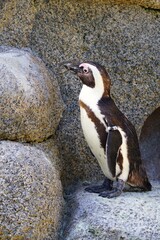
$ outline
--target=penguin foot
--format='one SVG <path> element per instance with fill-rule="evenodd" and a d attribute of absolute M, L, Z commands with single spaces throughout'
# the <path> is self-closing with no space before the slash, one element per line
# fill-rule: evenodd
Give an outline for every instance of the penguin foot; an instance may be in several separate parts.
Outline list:
<path fill-rule="evenodd" d="M 121 195 L 122 192 L 124 188 L 125 184 L 125 183 L 124 181 L 119 179 L 117 182 L 117 184 L 112 191 L 105 191 L 100 193 L 99 196 L 106 198 L 106 197 L 108 198 L 110 198 L 119 197 L 117 196 Z"/>
<path fill-rule="evenodd" d="M 110 180 L 106 178 L 105 179 L 102 185 L 93 185 L 85 188 L 86 191 L 92 193 L 102 193 L 108 190 L 108 191 L 112 189 L 113 182 Z"/>
<path fill-rule="evenodd" d="M 92 186 L 87 187 L 86 186 L 85 191 L 92 193 L 101 193 L 105 191 L 106 190 L 104 186 L 103 188 L 103 185 L 98 185 L 100 186 L 96 185 L 92 185 Z"/>
<path fill-rule="evenodd" d="M 110 198 L 119 197 L 117 196 L 121 195 L 122 191 L 115 189 L 111 191 L 108 191 L 102 192 L 98 195 L 104 198 Z"/>

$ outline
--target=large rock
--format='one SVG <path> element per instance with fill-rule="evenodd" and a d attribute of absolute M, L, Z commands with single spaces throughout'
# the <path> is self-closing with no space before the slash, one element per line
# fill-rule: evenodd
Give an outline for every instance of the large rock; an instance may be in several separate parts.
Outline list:
<path fill-rule="evenodd" d="M 159 44 L 157 40 L 159 37 L 159 19 L 160 15 L 159 11 L 147 10 L 139 6 L 121 4 L 119 5 L 93 1 L 95 2 L 89 10 L 86 2 L 81 2 L 81 7 L 73 3 L 70 7 L 70 16 L 62 14 L 63 23 L 63 27 L 68 30 L 70 34 L 62 31 L 58 34 L 66 39 L 65 43 L 61 45 L 64 49 L 64 60 L 68 60 L 76 58 L 81 61 L 89 60 L 95 60 L 103 64 L 108 71 L 112 82 L 111 94 L 120 109 L 129 119 L 135 126 L 139 136 L 142 125 L 147 118 L 159 105 L 159 97 L 160 85 L 159 78 L 160 74 L 159 69 Z M 101 172 L 97 166 L 96 161 L 87 149 L 82 133 L 79 118 L 78 96 L 80 91 L 81 85 L 78 79 L 70 73 L 64 73 L 59 79 L 60 84 L 63 96 L 66 102 L 68 107 L 61 122 L 61 124 L 57 133 L 59 140 L 62 156 L 65 166 L 67 180 L 71 182 L 74 174 L 74 179 L 86 179 L 100 176 Z M 37 43 L 38 34 L 39 30 L 37 28 L 37 36 L 35 31 L 33 35 Z M 72 43 L 68 46 L 70 36 L 74 36 Z M 69 11 L 69 5 L 64 5 L 64 11 Z M 51 21 L 56 23 L 54 14 L 49 19 L 55 19 Z M 49 36 L 49 29 L 47 28 L 46 32 Z M 35 44 L 37 51 L 39 45 Z M 39 20 L 41 17 L 41 13 L 39 13 Z"/>
<path fill-rule="evenodd" d="M 75 77 L 59 68 L 59 63 L 63 61 L 76 59 L 81 61 L 86 60 L 95 60 L 105 65 L 112 79 L 112 94 L 116 103 L 132 122 L 136 127 L 138 134 L 146 118 L 159 106 L 159 22 L 160 12 L 155 9 L 160 9 L 160 2 L 156 0 L 104 0 L 100 1 L 94 0 L 90 2 L 86 1 L 65 0 L 59 1 L 45 1 L 15 0 L 13 1 L 1 1 L 0 16 L 1 14 L 0 44 L 6 44 L 21 47 L 28 46 L 39 55 L 51 70 L 57 79 L 61 90 L 62 97 L 66 105 L 64 116 L 57 131 L 58 142 L 64 165 L 63 180 L 64 183 L 72 182 L 73 180 L 91 178 L 101 178 L 100 171 L 95 160 L 90 153 L 84 140 L 79 119 L 78 96 L 81 86 L 80 82 Z"/>
<path fill-rule="evenodd" d="M 56 129 L 63 111 L 63 105 L 58 87 L 56 81 L 51 76 L 42 61 L 36 57 L 28 50 L 20 50 L 15 48 L 1 47 L 0 50 L 0 95 L 1 101 L 0 126 L 0 139 L 18 140 L 30 142 L 33 141 L 42 141 L 52 135 L 53 135 Z"/>
<path fill-rule="evenodd" d="M 33 146 L 29 146 L 18 143 L 7 141 L 1 141 L 0 144 L 0 206 L 0 239 L 42 240 L 57 239 L 57 232 L 59 225 L 63 203 L 62 190 L 59 173 L 52 162 L 51 164 L 49 156 L 42 151 Z"/>
<path fill-rule="evenodd" d="M 75 194 L 70 197 L 68 208 L 70 212 L 66 212 L 66 221 L 67 223 L 61 238 L 61 240 L 107 240 L 115 240 L 119 239 L 128 240 L 147 240 L 145 239 L 160 240 L 160 197 L 159 199 L 160 191 L 160 186 L 157 182 L 153 182 L 153 191 L 144 193 L 129 192 L 125 192 L 120 196 L 113 199 L 109 199 L 100 197 L 96 194 L 84 192 L 84 188 L 79 188 Z"/>

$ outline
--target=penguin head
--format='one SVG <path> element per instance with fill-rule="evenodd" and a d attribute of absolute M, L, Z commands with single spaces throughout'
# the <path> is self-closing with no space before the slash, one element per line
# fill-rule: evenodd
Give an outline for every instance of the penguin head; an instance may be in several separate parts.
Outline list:
<path fill-rule="evenodd" d="M 75 64 L 69 63 L 64 65 L 66 68 L 72 71 L 79 77 L 83 84 L 89 88 L 92 88 L 93 90 L 97 90 L 102 92 L 104 96 L 105 92 L 108 96 L 110 93 L 110 86 L 111 84 L 109 76 L 106 70 L 103 66 L 98 63 L 89 61 L 90 62 L 79 63 L 81 64 Z"/>

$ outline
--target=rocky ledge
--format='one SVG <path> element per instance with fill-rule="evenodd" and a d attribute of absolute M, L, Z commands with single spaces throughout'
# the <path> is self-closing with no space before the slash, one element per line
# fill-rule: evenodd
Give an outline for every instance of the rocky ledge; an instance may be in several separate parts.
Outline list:
<path fill-rule="evenodd" d="M 73 214 L 68 217 L 68 213 L 66 211 L 67 226 L 64 231 L 62 235 L 61 239 L 70 240 L 113 240 L 144 240 L 149 239 L 156 240 L 160 239 L 160 213 L 160 185 L 157 181 L 152 182 L 153 190 L 149 192 L 123 192 L 121 196 L 113 199 L 109 199 L 100 197 L 96 194 L 90 193 L 84 191 L 84 187 L 78 187 L 78 190 L 72 195 L 68 197 L 68 206 L 69 212 Z"/>

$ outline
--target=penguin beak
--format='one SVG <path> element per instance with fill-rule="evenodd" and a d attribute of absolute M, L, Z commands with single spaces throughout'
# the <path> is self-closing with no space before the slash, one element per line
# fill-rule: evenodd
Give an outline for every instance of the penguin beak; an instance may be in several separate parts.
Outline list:
<path fill-rule="evenodd" d="M 67 68 L 67 69 L 73 71 L 76 75 L 78 73 L 79 69 L 79 64 L 68 63 L 64 63 L 64 67 Z"/>

